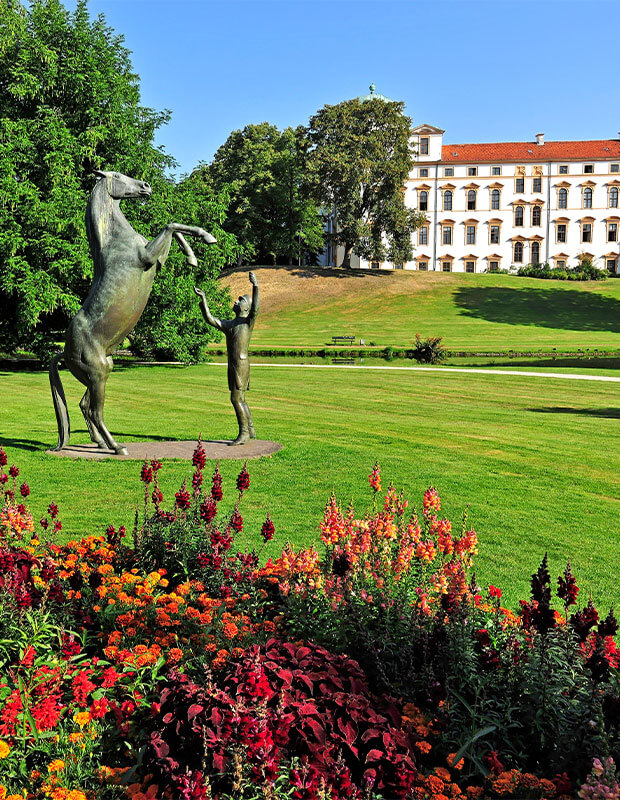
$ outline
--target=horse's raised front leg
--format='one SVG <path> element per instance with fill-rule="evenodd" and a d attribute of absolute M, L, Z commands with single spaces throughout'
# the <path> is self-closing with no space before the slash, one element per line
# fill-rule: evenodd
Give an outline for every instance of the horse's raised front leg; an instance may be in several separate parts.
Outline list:
<path fill-rule="evenodd" d="M 198 236 L 208 243 L 215 243 L 217 239 L 200 227 L 185 225 L 177 223 L 169 223 L 154 239 L 147 243 L 144 247 L 145 258 L 144 259 L 145 268 L 148 269 L 156 263 L 163 265 L 167 257 L 173 234 L 177 238 L 190 264 L 195 266 L 197 262 L 194 255 L 182 234 Z"/>

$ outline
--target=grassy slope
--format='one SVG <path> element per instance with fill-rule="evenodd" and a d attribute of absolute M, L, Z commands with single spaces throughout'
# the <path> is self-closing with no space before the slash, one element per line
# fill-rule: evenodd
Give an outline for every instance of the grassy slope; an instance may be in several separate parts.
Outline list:
<path fill-rule="evenodd" d="M 288 538 L 298 544 L 318 541 L 317 523 L 332 487 L 345 502 L 352 496 L 362 511 L 368 502 L 367 476 L 376 458 L 381 462 L 386 485 L 391 478 L 416 503 L 427 485 L 436 484 L 444 500 L 444 511 L 457 524 L 463 508 L 470 502 L 470 520 L 481 536 L 478 577 L 506 588 L 511 603 L 527 591 L 527 579 L 547 549 L 556 575 L 570 556 L 585 592 L 608 604 L 619 599 L 614 569 L 619 547 L 620 402 L 618 385 L 494 375 L 267 368 L 254 367 L 249 398 L 260 436 L 281 441 L 285 448 L 275 456 L 250 463 L 252 486 L 244 505 L 247 531 L 255 537 L 269 507 L 278 533 L 272 552 Z M 130 524 L 141 495 L 138 463 L 69 461 L 46 455 L 43 451 L 55 442 L 55 422 L 45 373 L 1 373 L 0 442 L 23 471 L 19 477 L 31 483 L 33 509 L 38 518 L 52 498 L 60 504 L 65 536 L 100 532 L 108 522 Z M 235 427 L 226 389 L 225 368 L 214 365 L 185 368 L 127 368 L 114 373 L 109 380 L 107 423 L 120 440 L 195 437 L 201 430 L 205 438 L 230 437 Z M 63 372 L 74 429 L 73 441 L 87 440 L 77 406 L 79 385 Z M 162 472 L 168 501 L 190 468 L 181 462 L 168 462 Z M 226 503 L 240 462 L 222 462 Z"/>
<path fill-rule="evenodd" d="M 256 268 L 262 292 L 261 314 L 253 336 L 253 346 L 273 346 L 318 347 L 331 343 L 332 335 L 355 335 L 378 345 L 408 346 L 418 331 L 424 336 L 441 336 L 448 348 L 475 349 L 602 348 L 620 348 L 620 280 L 589 282 L 544 281 L 505 275 L 485 275 L 324 270 L 301 268 Z M 227 276 L 224 280 L 234 294 L 250 291 L 245 269 Z"/>

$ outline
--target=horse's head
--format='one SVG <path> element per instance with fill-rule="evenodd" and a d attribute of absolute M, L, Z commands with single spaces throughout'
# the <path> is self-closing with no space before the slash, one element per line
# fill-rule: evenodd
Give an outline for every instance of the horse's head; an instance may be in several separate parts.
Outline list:
<path fill-rule="evenodd" d="M 105 181 L 105 187 L 109 195 L 114 199 L 131 198 L 149 196 L 152 192 L 151 186 L 145 181 L 138 180 L 127 176 L 117 172 L 94 170 L 94 174 L 97 176 L 98 180 Z"/>

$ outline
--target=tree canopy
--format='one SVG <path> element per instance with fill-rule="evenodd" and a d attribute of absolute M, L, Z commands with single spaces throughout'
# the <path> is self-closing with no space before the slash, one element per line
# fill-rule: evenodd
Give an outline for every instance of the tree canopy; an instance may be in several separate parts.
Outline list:
<path fill-rule="evenodd" d="M 336 212 L 335 244 L 344 246 L 343 266 L 349 267 L 353 248 L 362 257 L 375 260 L 390 260 L 397 263 L 409 260 L 412 254 L 411 235 L 425 217 L 405 207 L 404 186 L 414 162 L 414 152 L 410 141 L 411 119 L 403 113 L 404 103 L 373 98 L 366 100 L 354 99 L 335 105 L 326 105 L 310 119 L 307 134 L 310 148 L 308 154 L 309 173 L 314 189 L 314 196 L 327 210 Z"/>
<path fill-rule="evenodd" d="M 218 290 L 214 279 L 223 265 L 237 258 L 237 241 L 220 226 L 226 213 L 227 195 L 200 184 L 198 195 L 188 190 L 189 183 L 177 185 L 165 176 L 176 162 L 154 143 L 155 132 L 169 119 L 169 113 L 144 107 L 140 102 L 139 79 L 133 72 L 128 49 L 101 17 L 90 20 L 85 0 L 79 0 L 75 13 L 69 13 L 58 0 L 36 0 L 26 9 L 18 0 L 0 0 L 0 304 L 0 348 L 11 353 L 21 347 L 45 356 L 53 349 L 72 315 L 77 311 L 89 289 L 93 270 L 84 228 L 84 211 L 93 182 L 92 169 L 112 169 L 151 182 L 154 196 L 144 205 L 129 200 L 123 208 L 129 220 L 149 239 L 170 220 L 200 225 L 216 235 L 219 244 L 208 247 L 195 243 L 200 266 L 198 275 L 189 279 L 184 259 L 174 246 L 162 273 L 156 280 L 147 315 L 136 330 L 134 344 L 140 352 L 179 358 L 197 357 L 200 344 L 193 335 L 201 315 L 190 287 L 196 276 L 210 292 L 215 309 L 226 296 Z M 201 343 L 213 335 L 202 325 Z"/>
<path fill-rule="evenodd" d="M 306 185 L 306 155 L 307 145 L 304 128 L 287 128 L 281 133 L 276 126 L 265 122 L 234 131 L 217 151 L 212 162 L 206 169 L 216 189 L 227 188 L 231 194 L 231 213 L 224 225 L 245 247 L 243 258 L 258 263 L 273 263 L 278 259 L 284 259 L 291 263 L 305 253 L 321 250 L 323 246 L 323 223 L 316 205 Z"/>

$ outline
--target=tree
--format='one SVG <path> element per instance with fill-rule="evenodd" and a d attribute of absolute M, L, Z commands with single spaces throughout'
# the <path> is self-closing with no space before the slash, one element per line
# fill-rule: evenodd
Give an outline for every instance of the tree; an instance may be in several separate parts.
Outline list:
<path fill-rule="evenodd" d="M 112 169 L 149 181 L 154 187 L 154 197 L 142 208 L 137 201 L 128 201 L 123 210 L 149 238 L 155 234 L 157 225 L 181 219 L 186 210 L 199 215 L 185 191 L 166 179 L 166 171 L 174 166 L 174 160 L 152 142 L 157 129 L 168 121 L 169 115 L 140 105 L 139 82 L 122 39 L 107 26 L 102 16 L 90 21 L 85 0 L 80 0 L 72 15 L 56 0 L 35 0 L 27 9 L 17 0 L 0 0 L 0 305 L 0 348 L 12 353 L 20 347 L 45 356 L 55 349 L 65 327 L 87 294 L 93 274 L 85 232 L 84 211 L 93 182 L 92 169 Z M 144 348 L 156 349 L 156 341 L 168 340 L 167 354 L 187 357 L 191 348 L 180 344 L 185 336 L 181 320 L 175 323 L 167 306 L 158 316 L 152 306 L 165 299 L 174 306 L 176 299 L 157 290 L 151 299 L 150 316 L 167 321 L 175 329 L 167 337 L 153 336 L 141 326 L 140 341 Z M 209 274 L 216 274 L 235 248 L 230 239 L 206 253 Z M 215 204 L 199 221 L 209 230 L 211 209 L 220 220 L 225 196 L 211 195 Z M 184 259 L 172 252 L 163 272 L 173 275 Z"/>
<path fill-rule="evenodd" d="M 374 260 L 388 259 L 398 262 L 409 260 L 412 254 L 411 235 L 425 217 L 405 207 L 404 186 L 414 162 L 414 154 L 410 141 L 411 120 L 403 113 L 404 103 L 373 98 L 363 101 L 356 99 L 322 107 L 310 120 L 307 135 L 310 147 L 308 157 L 314 196 L 325 208 L 334 210 L 336 218 L 335 244 L 344 246 L 343 267 L 349 267 L 353 248 L 360 256 Z"/>
<path fill-rule="evenodd" d="M 323 245 L 323 224 L 317 207 L 305 187 L 305 169 L 306 147 L 303 128 L 296 130 L 288 128 L 281 133 L 276 126 L 266 122 L 256 125 L 248 125 L 242 130 L 233 131 L 216 153 L 212 162 L 206 169 L 217 191 L 227 187 L 231 196 L 231 213 L 224 227 L 245 244 L 244 259 L 262 263 L 273 262 L 280 257 L 291 263 L 305 252 L 320 250 Z"/>

